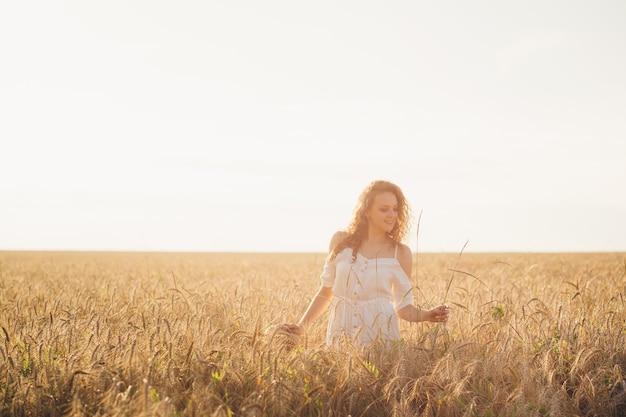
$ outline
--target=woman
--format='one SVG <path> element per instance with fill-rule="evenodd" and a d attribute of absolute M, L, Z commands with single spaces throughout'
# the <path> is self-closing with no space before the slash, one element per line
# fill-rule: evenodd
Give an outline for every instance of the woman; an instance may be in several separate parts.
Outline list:
<path fill-rule="evenodd" d="M 328 345 L 337 345 L 345 339 L 357 345 L 368 345 L 378 340 L 386 343 L 401 340 L 397 317 L 412 322 L 427 321 L 444 323 L 448 320 L 449 307 L 442 305 L 426 311 L 414 306 L 410 279 L 413 259 L 410 248 L 401 242 L 409 230 L 410 209 L 400 188 L 395 184 L 385 181 L 373 181 L 361 194 L 348 230 L 336 232 L 331 239 L 328 257 L 321 275 L 322 284 L 298 323 L 286 323 L 279 325 L 279 329 L 300 336 L 330 306 L 330 313 L 326 339 Z"/>

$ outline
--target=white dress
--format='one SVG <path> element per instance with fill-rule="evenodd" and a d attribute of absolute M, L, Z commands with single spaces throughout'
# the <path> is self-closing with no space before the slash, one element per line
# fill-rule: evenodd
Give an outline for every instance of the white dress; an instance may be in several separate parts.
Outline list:
<path fill-rule="evenodd" d="M 379 338 L 385 342 L 401 340 L 396 311 L 413 303 L 412 289 L 410 281 L 397 259 L 397 246 L 393 258 L 377 258 L 369 259 L 358 253 L 354 262 L 352 258 L 353 248 L 346 248 L 331 261 L 326 261 L 321 277 L 323 286 L 332 288 L 334 295 L 330 307 L 330 313 L 326 339 L 327 345 L 336 345 L 341 341 L 346 339 L 358 345 L 366 345 Z"/>

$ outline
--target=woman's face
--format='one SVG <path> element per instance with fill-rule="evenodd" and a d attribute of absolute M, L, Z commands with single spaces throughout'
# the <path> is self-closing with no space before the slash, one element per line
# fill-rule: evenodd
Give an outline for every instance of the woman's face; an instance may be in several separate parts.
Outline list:
<path fill-rule="evenodd" d="M 391 232 L 397 220 L 398 214 L 398 204 L 396 196 L 394 193 L 388 191 L 377 194 L 374 198 L 371 208 L 366 213 L 370 230 L 378 229 L 387 233 Z"/>

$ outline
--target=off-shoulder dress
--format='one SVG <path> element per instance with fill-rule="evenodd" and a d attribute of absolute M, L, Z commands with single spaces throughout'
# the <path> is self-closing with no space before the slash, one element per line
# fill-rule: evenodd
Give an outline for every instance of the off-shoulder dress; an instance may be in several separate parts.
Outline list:
<path fill-rule="evenodd" d="M 396 245 L 394 258 L 367 258 L 358 252 L 353 261 L 353 248 L 347 248 L 342 251 L 332 260 L 327 261 L 320 277 L 323 286 L 332 288 L 334 296 L 331 302 L 326 340 L 327 345 L 336 345 L 342 341 L 347 340 L 358 345 L 367 345 L 378 339 L 386 343 L 400 340 L 400 333 L 396 312 L 406 306 L 413 303 L 412 287 L 408 277 L 397 259 L 398 249 Z"/>

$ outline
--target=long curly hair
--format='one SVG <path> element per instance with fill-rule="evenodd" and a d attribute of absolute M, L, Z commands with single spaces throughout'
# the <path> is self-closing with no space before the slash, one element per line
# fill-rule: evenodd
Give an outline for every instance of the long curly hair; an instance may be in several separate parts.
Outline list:
<path fill-rule="evenodd" d="M 373 202 L 376 196 L 384 192 L 392 192 L 396 197 L 398 205 L 398 213 L 397 220 L 392 230 L 388 233 L 388 237 L 400 244 L 410 230 L 411 210 L 405 197 L 399 186 L 388 181 L 377 180 L 370 183 L 362 192 L 354 209 L 352 219 L 346 231 L 348 235 L 334 247 L 329 257 L 330 260 L 334 259 L 341 251 L 348 247 L 353 249 L 353 260 L 359 248 L 366 237 L 368 232 L 368 223 L 366 214 L 372 207 Z"/>

